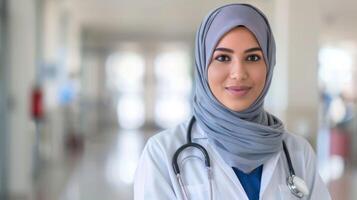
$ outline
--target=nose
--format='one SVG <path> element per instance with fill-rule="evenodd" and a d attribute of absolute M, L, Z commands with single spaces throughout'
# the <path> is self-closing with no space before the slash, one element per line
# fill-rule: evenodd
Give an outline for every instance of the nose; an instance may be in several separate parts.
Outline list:
<path fill-rule="evenodd" d="M 244 80 L 248 78 L 248 74 L 246 69 L 244 65 L 241 61 L 232 62 L 232 63 L 230 71 L 230 77 L 231 79 L 240 80 Z"/>

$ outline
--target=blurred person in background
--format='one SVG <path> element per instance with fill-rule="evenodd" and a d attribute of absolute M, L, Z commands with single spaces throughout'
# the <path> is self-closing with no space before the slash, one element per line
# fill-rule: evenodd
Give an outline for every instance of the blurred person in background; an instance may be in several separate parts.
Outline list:
<path fill-rule="evenodd" d="M 195 89 L 193 101 L 193 117 L 188 121 L 158 134 L 149 139 L 142 154 L 137 168 L 134 186 L 134 195 L 136 200 L 149 199 L 245 199 L 251 200 L 264 199 L 331 199 L 328 191 L 316 169 L 315 154 L 310 144 L 302 137 L 288 133 L 282 121 L 264 109 L 264 99 L 270 87 L 275 63 L 275 43 L 268 20 L 261 11 L 251 5 L 243 4 L 229 4 L 216 9 L 207 15 L 196 34 L 195 53 L 196 64 Z"/>

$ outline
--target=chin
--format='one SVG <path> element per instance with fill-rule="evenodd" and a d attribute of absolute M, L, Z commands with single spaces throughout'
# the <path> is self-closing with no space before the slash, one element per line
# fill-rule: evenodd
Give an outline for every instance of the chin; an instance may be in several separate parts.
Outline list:
<path fill-rule="evenodd" d="M 245 110 L 250 106 L 242 105 L 229 105 L 231 106 L 226 106 L 227 108 L 231 110 L 236 112 L 240 112 Z"/>

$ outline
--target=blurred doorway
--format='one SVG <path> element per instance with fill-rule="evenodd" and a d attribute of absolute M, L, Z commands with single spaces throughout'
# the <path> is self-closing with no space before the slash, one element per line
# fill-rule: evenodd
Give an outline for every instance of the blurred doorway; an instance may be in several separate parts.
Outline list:
<path fill-rule="evenodd" d="M 190 100 L 192 76 L 190 51 L 189 45 L 183 42 L 167 41 L 169 42 L 154 42 L 149 44 L 138 42 L 123 42 L 119 44 L 119 48 L 109 55 L 106 61 L 106 85 L 107 89 L 112 95 L 116 103 L 117 121 L 120 128 L 124 129 L 157 128 L 161 129 L 171 127 L 187 118 L 190 113 Z"/>
<path fill-rule="evenodd" d="M 103 32 L 87 26 L 81 33 L 81 83 L 81 126 L 84 133 L 89 132 L 95 133 L 122 130 L 148 130 L 152 133 L 175 125 L 187 119 L 191 112 L 190 100 L 193 75 L 192 44 L 192 38 L 184 35 L 171 36 L 164 34 L 159 36 L 148 34 L 131 34 L 119 32 Z"/>

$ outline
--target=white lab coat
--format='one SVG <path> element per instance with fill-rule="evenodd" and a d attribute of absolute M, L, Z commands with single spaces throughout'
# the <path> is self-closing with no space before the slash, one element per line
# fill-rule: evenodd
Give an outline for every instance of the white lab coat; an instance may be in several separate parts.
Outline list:
<path fill-rule="evenodd" d="M 188 121 L 170 129 L 166 130 L 150 138 L 145 146 L 136 170 L 134 186 L 134 200 L 167 200 L 184 199 L 178 182 L 172 168 L 172 158 L 176 150 L 182 145 L 186 143 L 186 136 Z M 213 196 L 213 200 L 249 200 L 239 180 L 231 167 L 227 165 L 212 145 L 209 144 L 206 135 L 199 126 L 195 123 L 192 129 L 192 141 L 198 143 L 205 147 L 209 154 L 211 162 L 213 180 L 212 184 Z M 316 169 L 316 161 L 314 152 L 309 143 L 301 137 L 291 134 L 286 134 L 284 139 L 291 157 L 292 162 L 296 175 L 302 178 L 306 183 L 310 191 L 310 195 L 302 199 L 321 200 L 327 200 L 331 199 L 328 190 L 319 175 Z M 288 167 L 285 155 L 283 149 L 264 164 L 261 181 L 260 196 L 260 200 L 293 200 L 298 199 L 290 191 L 286 183 L 288 175 Z M 197 200 L 209 200 L 210 189 L 208 181 L 207 175 L 203 160 L 197 159 L 203 157 L 198 149 L 190 148 L 183 151 L 179 157 L 179 164 L 184 183 L 190 199 Z"/>

